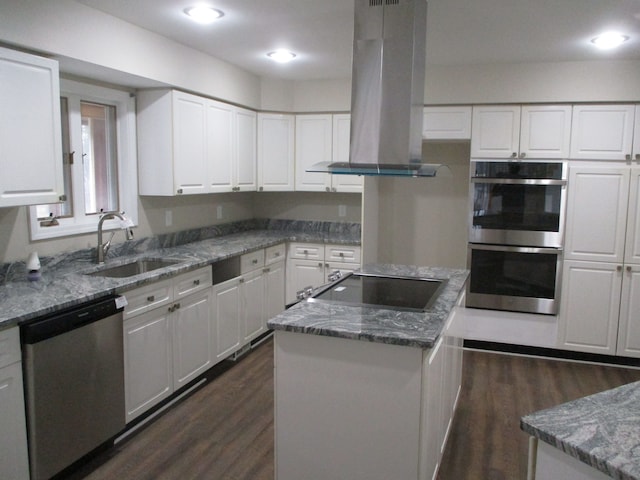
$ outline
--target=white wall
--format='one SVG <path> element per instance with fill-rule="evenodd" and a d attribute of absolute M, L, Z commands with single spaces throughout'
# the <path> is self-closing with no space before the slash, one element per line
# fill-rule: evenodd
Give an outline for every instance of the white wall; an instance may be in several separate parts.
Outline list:
<path fill-rule="evenodd" d="M 361 195 L 352 193 L 300 192 L 262 192 L 254 195 L 253 211 L 256 218 L 263 218 L 345 222 L 354 222 L 359 223 L 361 219 Z M 339 217 L 339 205 L 344 205 L 346 209 L 346 217 Z"/>

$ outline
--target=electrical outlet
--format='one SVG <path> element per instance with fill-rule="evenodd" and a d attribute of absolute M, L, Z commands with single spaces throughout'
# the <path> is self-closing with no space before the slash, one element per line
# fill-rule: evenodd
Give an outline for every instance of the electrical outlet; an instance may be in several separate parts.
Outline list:
<path fill-rule="evenodd" d="M 165 213 L 165 226 L 171 226 L 172 224 L 172 210 L 166 210 Z"/>
<path fill-rule="evenodd" d="M 339 217 L 346 217 L 346 205 L 339 205 L 338 212 Z"/>
<path fill-rule="evenodd" d="M 222 219 L 223 217 L 223 212 L 222 205 L 218 205 L 216 210 L 217 214 L 217 219 Z"/>

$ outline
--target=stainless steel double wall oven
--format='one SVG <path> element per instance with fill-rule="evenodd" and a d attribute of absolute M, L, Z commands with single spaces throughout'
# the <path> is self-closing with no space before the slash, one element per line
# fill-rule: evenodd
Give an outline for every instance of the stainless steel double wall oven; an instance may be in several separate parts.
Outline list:
<path fill-rule="evenodd" d="M 567 161 L 471 160 L 471 169 L 468 263 L 471 273 L 467 289 L 466 306 L 471 307 L 546 314 L 556 314 L 559 303 L 566 202 L 567 174 Z"/>

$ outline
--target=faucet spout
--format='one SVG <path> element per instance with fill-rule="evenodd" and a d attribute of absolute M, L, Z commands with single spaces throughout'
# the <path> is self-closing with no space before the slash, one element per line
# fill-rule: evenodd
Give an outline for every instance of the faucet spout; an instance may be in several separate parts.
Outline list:
<path fill-rule="evenodd" d="M 97 263 L 100 264 L 104 263 L 106 255 L 111 245 L 111 241 L 115 232 L 113 232 L 107 242 L 103 243 L 103 224 L 105 220 L 112 219 L 118 217 L 121 221 L 125 221 L 128 219 L 124 216 L 124 212 L 121 213 L 114 211 L 112 212 L 107 212 L 103 213 L 98 223 L 97 236 L 98 236 L 97 255 Z M 130 227 L 125 227 L 123 228 L 126 232 L 126 239 L 129 240 L 133 239 L 133 232 Z"/>

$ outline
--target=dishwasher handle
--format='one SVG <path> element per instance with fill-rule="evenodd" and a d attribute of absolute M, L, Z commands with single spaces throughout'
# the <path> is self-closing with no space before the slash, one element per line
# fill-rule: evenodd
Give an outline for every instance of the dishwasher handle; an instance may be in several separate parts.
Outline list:
<path fill-rule="evenodd" d="M 37 319 L 32 322 L 24 324 L 20 326 L 21 339 L 21 344 L 34 344 L 67 332 L 71 331 L 121 312 L 124 308 L 117 306 L 116 301 L 117 296 L 109 296 L 101 299 L 79 305 L 66 310 L 62 312 L 54 313 L 48 316 Z"/>

